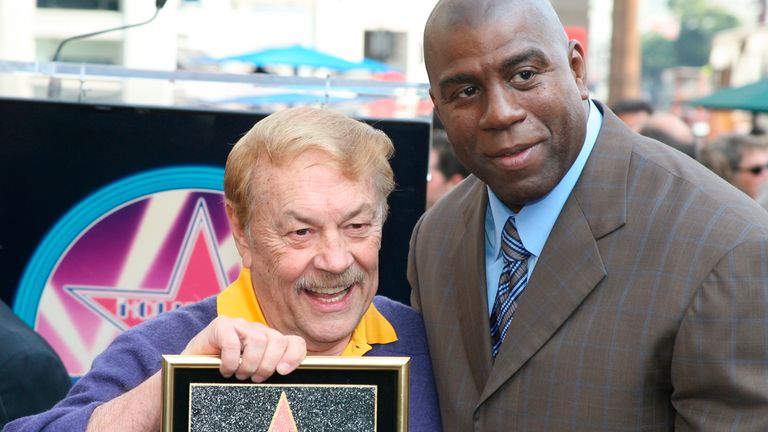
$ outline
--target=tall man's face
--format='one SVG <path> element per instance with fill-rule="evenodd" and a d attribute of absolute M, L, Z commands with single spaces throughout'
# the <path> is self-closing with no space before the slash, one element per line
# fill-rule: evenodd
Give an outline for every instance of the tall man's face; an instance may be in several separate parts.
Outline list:
<path fill-rule="evenodd" d="M 585 136 L 588 92 L 585 83 L 585 71 L 582 48 L 574 41 L 567 45 L 559 23 L 553 23 L 533 6 L 512 8 L 505 4 L 489 18 L 479 21 L 446 21 L 449 25 L 428 25 L 425 37 L 425 53 L 433 101 L 459 159 L 472 172 L 485 182 L 513 210 L 542 197 L 554 188 L 568 170 L 580 151 Z"/>
<path fill-rule="evenodd" d="M 276 167 L 264 162 L 257 167 L 255 191 L 259 195 L 250 226 L 251 238 L 241 229 L 235 229 L 237 244 L 245 267 L 250 268 L 255 291 L 270 326 L 284 333 L 302 336 L 310 353 L 331 355 L 339 354 L 347 343 L 354 329 L 369 306 L 377 290 L 378 280 L 378 256 L 381 240 L 382 218 L 379 199 L 370 182 L 350 180 L 342 175 L 339 167 L 324 154 L 316 150 L 309 150 L 284 166 Z"/>

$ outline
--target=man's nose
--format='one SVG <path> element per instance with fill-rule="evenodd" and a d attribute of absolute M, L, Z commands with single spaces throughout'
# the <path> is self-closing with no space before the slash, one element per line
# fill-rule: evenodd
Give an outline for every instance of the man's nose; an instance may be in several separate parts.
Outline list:
<path fill-rule="evenodd" d="M 501 85 L 487 89 L 485 96 L 485 109 L 479 123 L 480 129 L 493 130 L 503 130 L 522 120 L 526 117 L 527 113 L 519 104 L 514 89 Z"/>
<path fill-rule="evenodd" d="M 334 274 L 340 274 L 349 268 L 354 263 L 354 258 L 349 248 L 347 240 L 339 233 L 334 232 L 325 235 L 314 259 L 314 265 L 318 270 L 322 270 Z"/>

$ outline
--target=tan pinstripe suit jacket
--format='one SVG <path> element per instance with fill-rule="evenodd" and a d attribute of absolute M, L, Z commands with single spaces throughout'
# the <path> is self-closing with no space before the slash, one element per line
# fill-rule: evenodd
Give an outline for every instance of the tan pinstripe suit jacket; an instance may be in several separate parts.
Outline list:
<path fill-rule="evenodd" d="M 440 400 L 445 431 L 484 431 L 749 430 L 768 431 L 768 214 L 744 195 L 679 152 L 630 132 L 609 110 L 599 105 L 605 116 L 595 148 L 575 188 L 559 216 L 518 305 L 517 312 L 495 364 L 491 361 L 483 250 L 484 221 L 487 199 L 484 183 L 471 176 L 421 218 L 413 233 L 408 263 L 413 305 L 424 315 Z"/>

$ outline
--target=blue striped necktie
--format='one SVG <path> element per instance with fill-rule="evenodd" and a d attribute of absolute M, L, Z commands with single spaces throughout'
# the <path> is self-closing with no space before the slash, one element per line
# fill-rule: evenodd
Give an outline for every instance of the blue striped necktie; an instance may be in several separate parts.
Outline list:
<path fill-rule="evenodd" d="M 508 330 L 517 306 L 516 301 L 526 286 L 528 278 L 527 271 L 528 267 L 527 260 L 532 254 L 524 248 L 515 227 L 513 218 L 509 217 L 503 229 L 501 237 L 501 249 L 504 262 L 504 266 L 499 281 L 499 285 L 490 319 L 490 327 L 492 347 L 492 355 L 495 359 Z"/>

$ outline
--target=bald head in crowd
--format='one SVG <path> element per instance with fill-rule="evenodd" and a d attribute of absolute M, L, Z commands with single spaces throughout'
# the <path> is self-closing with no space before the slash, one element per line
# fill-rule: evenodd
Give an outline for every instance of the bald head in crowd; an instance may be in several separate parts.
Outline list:
<path fill-rule="evenodd" d="M 696 142 L 695 137 L 690 127 L 681 119 L 677 116 L 673 114 L 665 112 L 658 112 L 651 115 L 640 127 L 639 133 L 650 138 L 652 138 L 664 143 L 682 152 L 693 158 L 696 158 Z"/>

